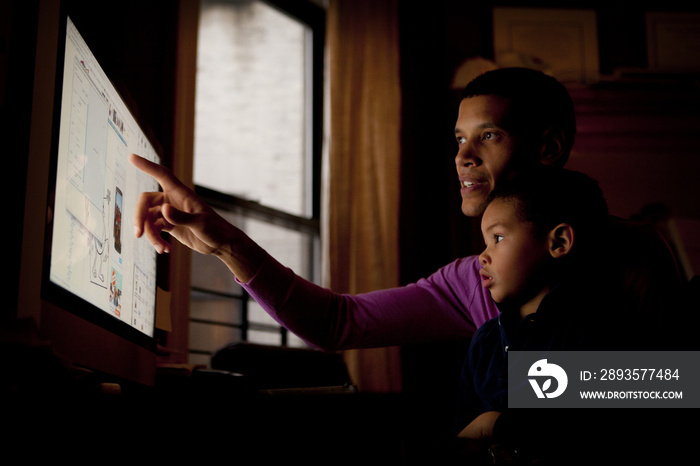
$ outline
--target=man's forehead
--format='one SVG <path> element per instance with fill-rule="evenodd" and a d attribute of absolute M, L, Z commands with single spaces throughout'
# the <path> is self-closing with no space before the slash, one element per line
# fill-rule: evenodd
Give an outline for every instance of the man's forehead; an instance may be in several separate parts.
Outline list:
<path fill-rule="evenodd" d="M 511 104 L 510 100 L 504 97 L 493 95 L 484 95 L 465 98 L 460 104 L 456 130 L 459 130 L 461 126 L 468 125 L 476 127 L 496 126 L 497 127 L 506 127 L 509 117 Z"/>

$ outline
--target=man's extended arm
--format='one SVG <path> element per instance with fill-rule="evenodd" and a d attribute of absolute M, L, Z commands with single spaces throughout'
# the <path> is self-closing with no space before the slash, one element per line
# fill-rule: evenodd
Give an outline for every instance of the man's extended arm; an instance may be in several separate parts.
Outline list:
<path fill-rule="evenodd" d="M 496 315 L 498 311 L 486 290 L 481 286 L 476 255 L 449 263 L 429 277 L 407 286 L 354 295 L 338 294 L 309 282 L 298 276 L 269 256 L 258 273 L 244 287 L 265 310 L 281 324 L 313 346 L 328 350 L 389 346 L 470 337 L 480 325 Z"/>
<path fill-rule="evenodd" d="M 278 322 L 314 346 L 328 350 L 387 346 L 471 336 L 482 323 L 496 315 L 497 311 L 487 291 L 481 287 L 476 256 L 455 261 L 428 277 L 408 286 L 356 295 L 338 294 L 307 281 L 280 264 L 243 232 L 225 220 L 175 177 L 168 169 L 132 154 L 130 161 L 134 166 L 155 178 L 163 188 L 162 192 L 141 194 L 134 216 L 135 236 L 145 235 L 159 253 L 168 252 L 170 245 L 160 235 L 165 232 L 195 251 L 219 257 L 251 295 Z"/>

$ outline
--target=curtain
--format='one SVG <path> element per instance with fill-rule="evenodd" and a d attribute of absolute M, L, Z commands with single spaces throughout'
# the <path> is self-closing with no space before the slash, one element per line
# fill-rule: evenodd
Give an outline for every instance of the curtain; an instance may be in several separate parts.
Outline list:
<path fill-rule="evenodd" d="M 330 0 L 328 7 L 328 45 L 330 96 L 330 139 L 328 149 L 329 172 L 327 214 L 328 286 L 335 291 L 343 293 L 358 293 L 397 286 L 399 281 L 399 250 L 398 246 L 401 100 L 399 67 L 398 0 Z M 397 347 L 347 351 L 345 357 L 350 373 L 362 392 L 395 392 L 401 389 L 400 355 Z"/>

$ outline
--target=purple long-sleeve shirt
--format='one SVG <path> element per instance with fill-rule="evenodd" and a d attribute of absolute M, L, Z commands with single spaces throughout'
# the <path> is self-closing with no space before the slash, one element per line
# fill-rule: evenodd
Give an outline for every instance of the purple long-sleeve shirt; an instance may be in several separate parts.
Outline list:
<path fill-rule="evenodd" d="M 478 255 L 459 259 L 443 267 L 429 277 L 406 286 L 354 295 L 338 294 L 316 285 L 298 276 L 269 255 L 258 273 L 243 287 L 276 321 L 314 347 L 326 350 L 390 346 L 472 336 L 478 327 L 496 315 L 498 311 L 489 294 L 480 284 Z"/>

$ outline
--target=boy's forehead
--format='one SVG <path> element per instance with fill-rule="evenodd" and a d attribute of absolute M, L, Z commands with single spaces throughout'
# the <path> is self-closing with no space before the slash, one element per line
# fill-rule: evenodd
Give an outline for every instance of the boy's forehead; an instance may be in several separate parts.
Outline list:
<path fill-rule="evenodd" d="M 500 226 L 506 227 L 511 226 L 520 222 L 516 210 L 515 200 L 499 198 L 496 198 L 490 202 L 483 214 L 481 223 L 482 231 L 487 232 L 495 227 Z"/>

